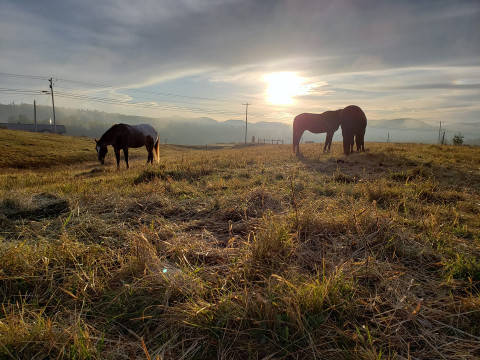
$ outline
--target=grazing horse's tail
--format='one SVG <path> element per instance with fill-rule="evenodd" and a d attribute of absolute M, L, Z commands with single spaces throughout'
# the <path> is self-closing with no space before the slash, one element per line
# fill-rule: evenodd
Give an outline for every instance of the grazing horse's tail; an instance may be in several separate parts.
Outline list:
<path fill-rule="evenodd" d="M 159 163 L 159 138 L 158 136 L 154 145 L 154 149 L 155 153 L 156 162 Z"/>

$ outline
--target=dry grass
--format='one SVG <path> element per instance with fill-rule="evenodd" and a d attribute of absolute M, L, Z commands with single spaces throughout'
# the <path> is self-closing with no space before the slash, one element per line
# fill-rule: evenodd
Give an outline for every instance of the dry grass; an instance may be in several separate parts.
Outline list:
<path fill-rule="evenodd" d="M 342 157 L 340 144 L 333 144 L 331 154 L 322 154 L 320 145 L 303 145 L 303 158 L 294 157 L 289 146 L 265 146 L 214 150 L 162 147 L 160 165 L 145 166 L 146 150 L 132 150 L 131 170 L 116 171 L 110 154 L 108 167 L 97 166 L 91 140 L 0 131 L 0 138 L 10 142 L 4 151 L 0 174 L 0 358 L 25 359 L 345 359 L 474 359 L 480 356 L 480 148 L 397 144 L 368 144 L 368 152 Z M 49 152 L 42 159 L 24 155 L 24 143 L 31 143 L 38 154 L 48 141 Z"/>

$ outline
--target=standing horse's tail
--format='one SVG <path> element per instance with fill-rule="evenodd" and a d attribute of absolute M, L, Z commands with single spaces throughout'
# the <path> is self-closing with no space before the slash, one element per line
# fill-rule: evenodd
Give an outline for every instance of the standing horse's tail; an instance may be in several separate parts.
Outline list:
<path fill-rule="evenodd" d="M 154 145 L 154 149 L 155 153 L 156 162 L 159 163 L 159 138 L 158 136 Z"/>

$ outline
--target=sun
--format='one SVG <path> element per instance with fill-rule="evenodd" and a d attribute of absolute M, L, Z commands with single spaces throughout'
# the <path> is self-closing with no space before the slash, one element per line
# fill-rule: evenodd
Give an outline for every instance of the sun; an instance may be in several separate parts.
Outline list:
<path fill-rule="evenodd" d="M 278 105 L 289 105 L 293 104 L 295 96 L 303 95 L 307 94 L 309 90 L 308 86 L 304 86 L 304 79 L 300 77 L 294 72 L 278 72 L 274 73 L 270 73 L 263 76 L 263 80 L 268 84 L 266 92 L 267 99 L 271 104 Z"/>

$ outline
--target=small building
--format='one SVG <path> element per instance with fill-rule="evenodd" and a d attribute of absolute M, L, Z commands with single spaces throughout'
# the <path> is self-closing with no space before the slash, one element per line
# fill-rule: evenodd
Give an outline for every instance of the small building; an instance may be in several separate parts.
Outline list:
<path fill-rule="evenodd" d="M 67 132 L 65 125 L 55 125 L 57 126 L 46 124 L 29 124 L 9 123 L 0 123 L 0 128 L 4 128 L 12 130 L 16 130 L 33 132 L 50 133 L 55 133 L 55 127 L 56 129 L 56 133 L 61 135 Z"/>

